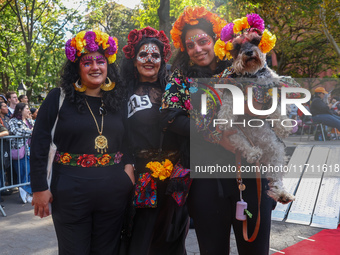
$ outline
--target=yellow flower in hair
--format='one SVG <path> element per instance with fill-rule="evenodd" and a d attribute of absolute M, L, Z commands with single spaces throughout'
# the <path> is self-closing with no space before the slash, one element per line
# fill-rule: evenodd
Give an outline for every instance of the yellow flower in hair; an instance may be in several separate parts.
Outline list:
<path fill-rule="evenodd" d="M 225 42 L 220 39 L 218 39 L 215 44 L 214 47 L 214 51 L 216 56 L 221 60 L 223 60 L 225 58 L 227 50 L 226 51 L 226 46 Z"/>
<path fill-rule="evenodd" d="M 233 31 L 235 34 L 241 31 L 250 27 L 248 23 L 247 17 L 242 17 L 244 18 L 234 20 L 233 22 L 234 24 Z"/>
<path fill-rule="evenodd" d="M 118 39 L 115 37 L 113 37 L 114 40 L 116 44 L 117 48 L 116 52 L 115 53 L 119 52 L 118 51 Z"/>
<path fill-rule="evenodd" d="M 107 55 L 109 56 L 105 55 L 108 59 L 109 63 L 114 63 L 116 59 L 116 54 L 112 55 Z"/>
<path fill-rule="evenodd" d="M 101 38 L 101 43 L 103 50 L 106 50 L 110 45 L 106 42 L 108 42 L 109 36 L 107 33 L 102 33 Z"/>
<path fill-rule="evenodd" d="M 276 36 L 271 34 L 267 29 L 265 29 L 262 36 L 261 40 L 259 44 L 259 47 L 260 49 L 264 54 L 268 52 L 274 48 L 276 41 Z"/>
<path fill-rule="evenodd" d="M 80 55 L 81 53 L 84 49 L 84 48 L 86 45 L 86 39 L 85 41 L 84 36 L 86 32 L 87 31 L 82 31 L 78 33 L 75 38 L 76 47 L 77 51 L 79 51 Z"/>
<path fill-rule="evenodd" d="M 228 60 L 232 59 L 232 55 L 230 53 L 231 50 L 233 50 L 233 44 L 229 41 L 226 45 L 226 57 Z"/>

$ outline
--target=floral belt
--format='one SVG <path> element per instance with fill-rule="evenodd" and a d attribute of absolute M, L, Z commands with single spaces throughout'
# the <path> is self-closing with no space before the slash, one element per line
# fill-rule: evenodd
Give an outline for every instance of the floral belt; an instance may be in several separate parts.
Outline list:
<path fill-rule="evenodd" d="M 61 152 L 57 151 L 55 155 L 54 162 L 59 164 L 66 165 L 81 167 L 103 167 L 118 164 L 120 163 L 123 155 L 122 153 L 118 152 L 110 154 L 73 154 L 65 152 Z"/>

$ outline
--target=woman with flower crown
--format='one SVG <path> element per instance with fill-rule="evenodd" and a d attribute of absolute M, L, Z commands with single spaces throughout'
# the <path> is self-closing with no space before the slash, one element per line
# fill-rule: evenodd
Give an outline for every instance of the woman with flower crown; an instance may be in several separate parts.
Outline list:
<path fill-rule="evenodd" d="M 227 23 L 203 7 L 187 7 L 174 24 L 171 33 L 175 47 L 180 49 L 173 63 L 173 72 L 162 99 L 162 126 L 171 131 L 187 135 L 186 144 L 182 144 L 181 161 L 184 167 L 201 165 L 212 166 L 235 166 L 235 160 L 234 149 L 230 144 L 227 137 L 234 132 L 219 132 L 212 126 L 212 119 L 217 119 L 218 106 L 213 100 L 218 101 L 218 92 L 210 86 L 199 87 L 199 81 L 195 78 L 218 78 L 225 69 L 229 70 L 230 62 L 226 61 L 219 61 L 214 52 L 214 45 L 219 38 L 222 29 Z M 231 225 L 233 226 L 239 254 L 254 254 L 261 255 L 268 254 L 269 247 L 270 215 L 274 201 L 267 197 L 262 199 L 261 210 L 261 226 L 257 239 L 253 242 L 248 242 L 243 239 L 242 228 L 242 222 L 235 219 L 236 203 L 239 199 L 240 194 L 237 185 L 235 174 L 224 179 L 213 177 L 193 179 L 187 202 L 189 214 L 193 220 L 201 255 L 229 254 Z M 248 220 L 249 232 L 253 231 L 256 219 L 257 197 L 255 179 L 246 181 L 247 190 L 254 191 L 243 195 L 247 198 L 249 211 L 253 213 L 255 221 Z M 207 98 L 207 112 L 204 116 L 196 109 L 201 109 L 201 93 L 211 94 L 213 99 Z M 193 119 L 191 126 L 196 128 L 190 128 L 189 118 Z M 192 155 L 191 162 L 188 155 Z"/>
<path fill-rule="evenodd" d="M 68 254 L 118 254 L 123 217 L 125 210 L 134 182 L 132 159 L 127 152 L 123 108 L 125 104 L 126 90 L 120 80 L 115 61 L 118 47 L 116 39 L 98 30 L 80 32 L 66 43 L 65 50 L 67 61 L 64 65 L 59 88 L 52 89 L 40 108 L 32 138 L 31 151 L 31 182 L 33 193 L 34 214 L 43 218 L 51 213 L 48 203 L 52 204 L 52 216 L 57 236 L 59 253 L 63 255 Z M 57 150 L 54 158 L 52 179 L 49 191 L 46 172 L 49 155 L 50 142 L 55 143 Z"/>
<path fill-rule="evenodd" d="M 169 41 L 163 31 L 158 31 L 150 27 L 139 30 L 133 29 L 128 36 L 128 44 L 123 49 L 125 56 L 121 64 L 122 76 L 128 89 L 128 126 L 129 144 L 135 158 L 136 184 L 135 194 L 133 200 L 136 213 L 134 218 L 131 238 L 129 242 L 127 254 L 136 255 L 160 254 L 165 255 L 178 255 L 185 254 L 185 238 L 187 233 L 189 219 L 186 207 L 181 205 L 174 193 L 170 188 L 176 169 L 175 165 L 178 160 L 178 138 L 174 133 L 168 132 L 163 133 L 160 127 L 160 110 L 162 95 L 164 91 L 167 77 L 166 72 L 166 63 L 171 58 L 171 53 Z"/>

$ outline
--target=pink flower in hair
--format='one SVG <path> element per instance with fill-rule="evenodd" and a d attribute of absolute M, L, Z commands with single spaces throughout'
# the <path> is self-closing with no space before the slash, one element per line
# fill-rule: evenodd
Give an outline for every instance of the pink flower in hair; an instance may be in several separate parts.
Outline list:
<path fill-rule="evenodd" d="M 221 40 L 225 42 L 229 41 L 229 40 L 233 39 L 233 31 L 234 23 L 230 22 L 232 23 L 228 23 L 225 27 L 224 26 L 221 32 Z"/>
<path fill-rule="evenodd" d="M 253 13 L 254 14 L 247 14 L 247 18 L 249 26 L 253 28 L 257 28 L 258 29 L 262 32 L 264 31 L 265 27 L 263 19 L 257 14 Z"/>

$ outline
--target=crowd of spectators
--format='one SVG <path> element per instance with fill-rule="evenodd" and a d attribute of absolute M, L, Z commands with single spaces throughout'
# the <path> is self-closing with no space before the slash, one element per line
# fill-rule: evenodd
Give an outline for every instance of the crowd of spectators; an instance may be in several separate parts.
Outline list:
<path fill-rule="evenodd" d="M 310 116 L 304 115 L 301 110 L 294 105 L 290 105 L 288 109 L 288 114 L 289 118 L 297 120 L 298 126 L 293 129 L 293 133 L 298 134 L 309 132 L 304 129 L 309 129 L 309 126 L 305 126 L 303 130 L 303 123 L 310 125 L 311 124 L 323 124 L 325 127 L 327 136 L 326 139 L 336 139 L 336 133 L 340 133 L 340 96 L 332 96 L 322 87 L 317 87 L 314 91 L 314 95 L 310 101 L 304 105 L 308 111 L 313 115 Z M 317 133 L 313 128 L 311 132 L 315 133 L 315 140 L 319 140 L 318 131 Z"/>
<path fill-rule="evenodd" d="M 6 95 L 0 93 L 0 135 L 1 141 L 0 170 L 0 187 L 9 186 L 29 182 L 29 150 L 30 140 L 29 138 L 33 130 L 35 120 L 38 113 L 38 108 L 29 108 L 28 96 L 24 95 L 17 96 L 17 93 L 13 91 L 9 91 Z M 19 194 L 23 203 L 31 202 L 32 197 L 31 196 L 32 192 L 30 186 L 31 185 L 19 186 Z M 1 195 L 8 195 L 12 193 L 12 190 L 5 189 L 0 192 L 0 202 L 4 201 Z M 5 138 L 10 135 L 22 136 L 24 138 L 15 138 L 7 139 Z M 12 154 L 12 163 L 10 155 L 10 154 Z"/>

